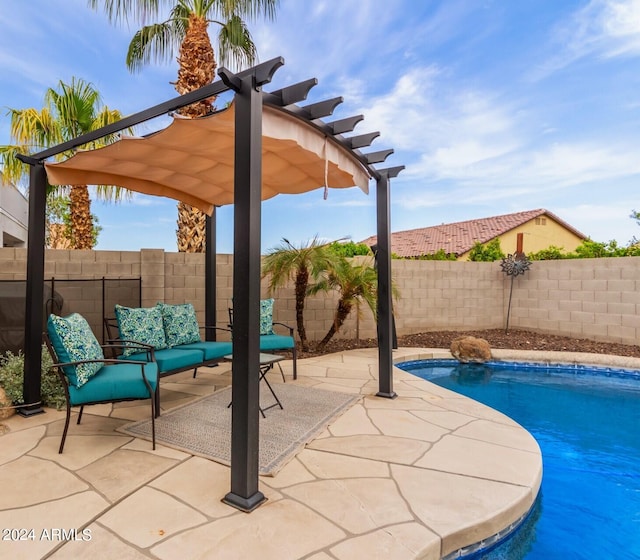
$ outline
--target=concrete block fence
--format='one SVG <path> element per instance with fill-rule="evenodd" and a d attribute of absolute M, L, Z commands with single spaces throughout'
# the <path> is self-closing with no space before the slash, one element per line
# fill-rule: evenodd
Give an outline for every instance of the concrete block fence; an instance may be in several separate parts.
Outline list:
<path fill-rule="evenodd" d="M 552 334 L 637 345 L 640 335 L 640 257 L 620 258 L 563 260 L 534 262 L 528 272 L 513 280 L 509 329 L 524 329 Z M 511 281 L 502 271 L 499 262 L 485 263 L 443 261 L 394 261 L 392 265 L 393 279 L 401 295 L 395 303 L 396 328 L 399 335 L 435 330 L 467 330 L 505 327 Z M 204 323 L 204 255 L 166 252 L 159 249 L 144 249 L 138 252 L 50 250 L 46 252 L 45 277 L 59 279 L 142 278 L 142 304 L 149 307 L 159 301 L 170 303 L 193 302 L 200 321 Z M 336 293 L 308 298 L 305 313 L 305 325 L 309 340 L 320 340 L 330 328 L 338 297 Z M 220 326 L 226 325 L 232 296 L 233 255 L 217 255 L 217 319 Z M 26 248 L 1 248 L 0 253 L 0 280 L 20 280 L 26 277 Z M 375 338 L 376 328 L 370 311 L 366 306 L 351 316 L 339 335 L 348 338 Z M 276 292 L 275 320 L 295 325 L 295 301 L 292 286 Z M 263 282 L 263 296 L 267 298 L 267 285 Z"/>

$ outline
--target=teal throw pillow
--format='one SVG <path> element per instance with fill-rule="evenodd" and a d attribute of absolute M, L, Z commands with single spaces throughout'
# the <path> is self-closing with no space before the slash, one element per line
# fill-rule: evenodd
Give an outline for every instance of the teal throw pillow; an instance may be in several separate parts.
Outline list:
<path fill-rule="evenodd" d="M 143 308 L 131 308 L 115 304 L 115 311 L 121 340 L 137 341 L 152 346 L 156 349 L 162 349 L 167 347 L 164 331 L 162 315 L 159 307 Z M 140 352 L 141 349 L 133 347 L 126 347 L 123 352 L 124 357 Z"/>
<path fill-rule="evenodd" d="M 274 300 L 272 297 L 271 299 L 260 300 L 260 335 L 268 335 L 273 334 L 273 310 Z"/>
<path fill-rule="evenodd" d="M 157 305 L 161 311 L 165 334 L 166 343 L 168 347 L 172 347 L 201 341 L 199 327 L 195 310 L 192 304 L 171 305 L 162 303 L 158 303 Z"/>
<path fill-rule="evenodd" d="M 47 329 L 51 342 L 58 357 L 61 362 L 72 362 L 84 360 L 104 359 L 103 351 L 86 319 L 79 314 L 75 313 L 65 317 L 61 317 L 51 314 L 48 319 Z M 84 384 L 104 366 L 104 362 L 95 362 L 73 366 L 68 366 L 63 369 L 71 384 L 79 388 Z"/>

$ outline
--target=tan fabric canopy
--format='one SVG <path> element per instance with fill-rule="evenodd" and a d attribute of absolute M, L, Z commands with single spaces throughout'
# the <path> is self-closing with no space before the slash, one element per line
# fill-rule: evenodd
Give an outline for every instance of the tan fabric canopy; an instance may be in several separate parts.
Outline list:
<path fill-rule="evenodd" d="M 178 117 L 166 128 L 145 138 L 126 137 L 104 148 L 80 152 L 64 162 L 45 164 L 49 182 L 54 185 L 112 185 L 124 187 L 137 192 L 180 200 L 211 214 L 214 206 L 234 203 L 234 168 L 235 112 L 233 103 L 228 109 L 203 118 L 189 119 Z M 369 177 L 367 170 L 350 151 L 327 139 L 323 133 L 309 124 L 278 109 L 264 105 L 263 110 L 262 200 L 282 193 L 295 194 L 309 191 L 326 185 L 331 188 L 344 188 L 358 186 L 367 194 Z"/>

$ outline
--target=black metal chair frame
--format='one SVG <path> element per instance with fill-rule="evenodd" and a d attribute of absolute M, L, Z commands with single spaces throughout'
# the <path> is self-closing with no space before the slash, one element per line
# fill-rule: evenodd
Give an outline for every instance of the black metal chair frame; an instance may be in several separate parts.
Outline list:
<path fill-rule="evenodd" d="M 46 332 L 44 338 L 47 348 L 51 355 L 54 363 L 51 367 L 56 369 L 58 375 L 62 382 L 65 394 L 66 406 L 66 415 L 64 428 L 59 449 L 60 455 L 63 451 L 70 422 L 71 408 L 72 408 L 69 390 L 69 381 L 62 368 L 66 366 L 75 366 L 88 363 L 121 364 L 136 364 L 140 366 L 142 379 L 147 387 L 151 404 L 152 434 L 152 448 L 154 451 L 156 447 L 155 432 L 155 425 L 157 392 L 159 389 L 159 382 L 157 386 L 155 393 L 144 373 L 144 367 L 147 362 L 143 362 L 108 358 L 70 362 L 60 362 L 56 353 Z M 113 403 L 137 400 L 146 400 L 139 397 L 129 398 L 111 399 L 87 402 L 80 405 L 75 405 L 80 407 L 76 424 L 80 424 L 85 406 L 97 404 Z M 101 345 L 104 350 L 112 349 L 115 346 L 122 346 L 117 344 Z M 155 361 L 151 352 L 148 362 Z"/>
<path fill-rule="evenodd" d="M 294 335 L 294 328 L 287 324 L 273 321 L 272 325 L 277 325 L 288 329 L 290 337 L 294 339 L 294 344 L 292 348 L 276 348 L 265 350 L 263 352 L 282 351 L 292 351 L 293 373 L 293 379 L 297 380 L 297 347 Z M 228 307 L 229 324 L 228 322 L 229 330 L 233 331 L 233 307 Z M 281 366 L 278 362 L 278 366 L 284 382 L 286 382 L 285 376 Z"/>

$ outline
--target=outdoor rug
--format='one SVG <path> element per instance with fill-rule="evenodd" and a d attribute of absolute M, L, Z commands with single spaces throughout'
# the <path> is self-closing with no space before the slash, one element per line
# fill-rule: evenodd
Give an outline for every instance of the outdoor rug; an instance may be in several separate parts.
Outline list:
<path fill-rule="evenodd" d="M 260 437 L 259 442 L 259 471 L 261 475 L 273 476 L 309 442 L 325 429 L 330 423 L 348 409 L 360 397 L 349 394 L 312 388 L 289 383 L 272 385 L 284 408 L 275 407 L 265 411 L 266 418 L 259 416 Z M 170 447 L 209 459 L 230 466 L 231 450 L 231 410 L 228 406 L 231 400 L 231 386 L 209 395 L 195 400 L 162 413 L 156 420 L 156 441 Z M 118 431 L 151 441 L 151 419 L 123 425 Z M 275 402 L 264 383 L 260 383 L 261 396 L 260 403 L 264 409 Z"/>

